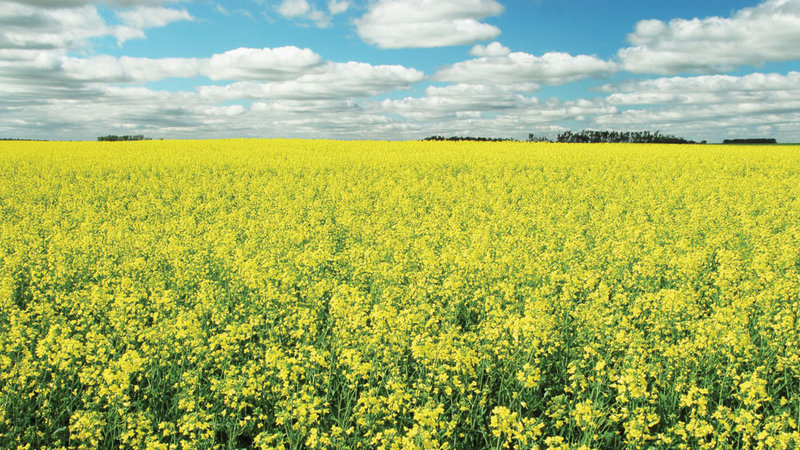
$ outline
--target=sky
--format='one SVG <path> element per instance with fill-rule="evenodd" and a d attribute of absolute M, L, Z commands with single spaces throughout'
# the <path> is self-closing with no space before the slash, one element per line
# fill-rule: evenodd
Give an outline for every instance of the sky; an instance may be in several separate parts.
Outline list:
<path fill-rule="evenodd" d="M 59 140 L 92 140 L 107 134 L 141 134 L 156 139 L 265 137 L 394 140 L 420 139 L 431 135 L 496 137 L 526 139 L 531 134 L 552 138 L 565 130 L 647 130 L 715 143 L 728 138 L 770 137 L 782 142 L 800 142 L 800 0 L 616 0 L 210 0 L 196 1 L 134 0 L 0 0 L 0 138 L 29 138 Z"/>

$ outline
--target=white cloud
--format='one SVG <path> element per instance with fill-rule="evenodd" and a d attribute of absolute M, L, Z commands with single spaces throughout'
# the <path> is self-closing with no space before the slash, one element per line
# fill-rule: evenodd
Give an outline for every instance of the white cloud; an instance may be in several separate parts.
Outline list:
<path fill-rule="evenodd" d="M 247 48 L 240 48 L 213 55 L 208 59 L 197 60 L 197 70 L 193 73 L 187 71 L 183 77 L 191 78 L 201 74 L 213 80 L 268 80 L 273 81 L 294 79 L 307 73 L 323 63 L 322 58 L 317 54 L 309 49 L 302 49 L 292 46 L 257 49 Z M 169 63 L 169 59 L 160 59 L 156 60 Z"/>
<path fill-rule="evenodd" d="M 495 42 L 486 47 L 479 46 L 472 49 L 473 54 L 483 56 L 451 65 L 440 70 L 433 76 L 433 80 L 461 83 L 481 84 L 487 82 L 503 85 L 519 85 L 525 87 L 525 83 L 557 85 L 575 81 L 592 76 L 602 76 L 612 73 L 617 69 L 616 64 L 593 56 L 585 55 L 572 56 L 566 53 L 550 52 L 537 56 L 522 52 L 507 53 L 506 48 Z"/>
<path fill-rule="evenodd" d="M 202 61 L 194 58 L 163 58 L 159 59 L 123 57 L 117 58 L 106 55 L 87 58 L 63 58 L 60 68 L 66 76 L 72 79 L 89 82 L 138 83 L 157 81 L 169 78 L 190 78 L 198 75 Z"/>
<path fill-rule="evenodd" d="M 316 26 L 320 28 L 327 28 L 331 22 L 332 16 L 346 11 L 350 5 L 349 1 L 343 1 L 331 0 L 328 4 L 328 8 L 329 14 L 317 8 L 316 3 L 310 3 L 306 0 L 283 0 L 276 8 L 279 14 L 284 17 L 290 19 L 311 21 Z"/>
<path fill-rule="evenodd" d="M 172 93 L 139 87 L 116 87 L 105 84 L 73 85 L 69 88 L 92 86 L 83 94 L 27 101 L 12 102 L 7 93 L 14 86 L 0 84 L 0 135 L 51 138 L 89 138 L 108 133 L 140 133 L 155 137 L 299 137 L 415 139 L 434 134 L 509 137 L 525 138 L 530 133 L 553 135 L 568 128 L 656 129 L 694 139 L 721 139 L 729 134 L 772 137 L 795 136 L 800 119 L 800 95 L 770 88 L 768 80 L 761 83 L 756 76 L 740 81 L 724 80 L 706 90 L 706 94 L 725 91 L 724 83 L 734 83 L 744 92 L 763 83 L 765 93 L 783 101 L 738 101 L 734 103 L 645 105 L 643 109 L 621 110 L 603 98 L 571 101 L 541 100 L 495 86 L 470 85 L 430 86 L 422 97 L 378 101 L 357 96 L 368 96 L 379 89 L 396 87 L 418 78 L 400 68 L 384 68 L 354 63 L 346 64 L 331 63 L 332 67 L 296 82 L 255 83 L 249 82 L 233 83 L 227 91 L 220 91 L 218 86 L 209 91 Z M 640 91 L 655 90 L 658 86 L 677 91 L 687 86 L 703 84 L 698 80 L 665 79 L 652 85 L 641 84 Z M 226 103 L 241 96 L 262 98 L 250 105 Z M 799 75 L 791 73 L 776 81 L 788 85 Z M 42 68 L 50 67 L 51 61 L 38 61 Z M 635 86 L 631 84 L 626 92 L 632 92 Z"/>
<path fill-rule="evenodd" d="M 293 18 L 300 17 L 305 15 L 309 12 L 311 8 L 307 0 L 283 0 L 277 7 L 277 11 L 283 16 L 289 18 Z"/>
<path fill-rule="evenodd" d="M 693 139 L 719 140 L 730 135 L 763 136 L 789 140 L 796 139 L 800 118 L 800 73 L 791 72 L 787 74 L 752 74 L 740 77 L 717 75 L 690 77 L 676 77 L 637 81 L 605 86 L 609 97 L 568 101 L 553 99 L 545 101 L 521 95 L 510 85 L 490 85 L 460 84 L 428 88 L 424 96 L 395 100 L 389 99 L 381 101 L 381 110 L 385 113 L 402 117 L 410 130 L 434 130 L 432 134 L 497 136 L 526 136 L 528 132 L 553 135 L 567 128 L 609 128 L 623 130 L 656 130 Z"/>
<path fill-rule="evenodd" d="M 796 139 L 796 132 L 791 130 L 791 125 L 800 126 L 800 73 L 790 71 L 787 75 L 755 73 L 743 76 L 711 75 L 688 77 L 671 77 L 629 82 L 614 86 L 605 86 L 604 90 L 610 92 L 607 102 L 621 107 L 636 106 L 636 109 L 626 109 L 614 114 L 600 115 L 594 119 L 598 125 L 625 129 L 639 128 L 656 129 L 669 129 L 671 133 L 685 134 L 694 139 L 718 139 L 724 130 L 734 130 L 741 135 L 763 136 L 767 126 L 774 126 L 768 129 L 780 134 L 768 137 L 795 136 L 788 139 Z"/>
<path fill-rule="evenodd" d="M 410 97 L 398 100 L 386 99 L 381 102 L 381 111 L 402 117 L 412 128 L 430 134 L 465 135 L 503 137 L 523 137 L 532 132 L 542 134 L 564 129 L 558 122 L 571 121 L 581 121 L 588 117 L 615 113 L 618 109 L 602 99 L 586 100 L 582 99 L 564 102 L 557 99 L 542 101 L 535 97 L 528 97 L 499 86 L 459 84 L 441 87 L 427 87 L 424 97 Z"/>
<path fill-rule="evenodd" d="M 291 80 L 266 83 L 248 82 L 238 82 L 223 86 L 205 86 L 198 88 L 198 92 L 204 97 L 218 101 L 237 99 L 334 99 L 368 97 L 394 90 L 407 88 L 412 84 L 423 80 L 424 74 L 417 70 L 395 65 L 374 66 L 366 63 L 349 62 L 347 63 L 328 63 L 315 70 Z"/>
<path fill-rule="evenodd" d="M 607 97 L 610 103 L 620 105 L 648 105 L 650 108 L 625 111 L 621 116 L 610 118 L 603 118 L 604 123 L 613 123 L 626 120 L 632 120 L 638 123 L 644 120 L 655 123 L 732 118 L 756 115 L 788 113 L 800 113 L 800 72 L 791 72 L 785 75 L 755 73 L 739 77 L 720 75 L 663 78 L 623 84 L 619 92 L 612 93 Z"/>
<path fill-rule="evenodd" d="M 329 13 L 333 15 L 341 14 L 347 11 L 351 5 L 351 2 L 348 0 L 329 0 L 327 4 Z"/>
<path fill-rule="evenodd" d="M 693 104 L 773 102 L 789 99 L 800 99 L 800 73 L 790 71 L 787 75 L 756 73 L 743 76 L 713 75 L 690 77 L 671 77 L 629 82 L 614 86 L 604 86 L 604 90 L 614 92 L 607 97 L 611 103 L 621 105 Z"/>
<path fill-rule="evenodd" d="M 134 58 L 103 55 L 90 57 L 68 57 L 52 52 L 31 53 L 18 50 L 0 50 L 0 136 L 85 139 L 108 133 L 140 133 L 155 137 L 221 137 L 240 136 L 329 137 L 351 138 L 357 135 L 376 138 L 389 136 L 393 121 L 374 107 L 363 107 L 355 100 L 397 89 L 403 89 L 425 78 L 422 72 L 401 66 L 324 62 L 311 50 L 287 47 L 276 49 L 238 49 L 205 58 Z M 212 77 L 268 80 L 272 82 L 241 81 L 222 86 L 207 86 L 194 92 L 155 91 L 141 86 L 117 86 L 110 83 L 139 83 L 171 77 L 195 77 L 203 74 Z M 251 105 L 227 103 L 237 99 L 259 99 Z M 372 100 L 363 100 L 368 105 L 375 105 Z"/>
<path fill-rule="evenodd" d="M 102 86 L 90 100 L 52 99 L 46 103 L 28 104 L 13 107 L 13 116 L 0 115 L 0 136 L 11 136 L 71 139 L 88 139 L 107 134 L 144 134 L 155 138 L 240 137 L 319 137 L 351 139 L 355 136 L 376 139 L 399 135 L 396 130 L 405 127 L 368 106 L 364 107 L 351 100 L 271 100 L 254 103 L 250 106 L 238 105 L 217 105 L 208 103 L 207 99 L 193 93 L 156 91 L 142 87 L 122 87 Z M 7 109 L 0 97 L 0 110 Z"/>
<path fill-rule="evenodd" d="M 172 9 L 163 7 L 142 6 L 132 9 L 115 13 L 125 24 L 138 28 L 153 28 L 166 26 L 170 23 L 180 21 L 190 21 L 195 19 L 184 9 Z"/>
<path fill-rule="evenodd" d="M 159 5 L 166 3 L 174 3 L 176 0 L 105 0 L 101 1 L 93 0 L 12 0 L 13 2 L 43 8 L 52 8 L 59 9 L 83 6 L 99 3 L 103 3 L 114 6 L 131 7 L 136 6 Z"/>
<path fill-rule="evenodd" d="M 527 98 L 515 93 L 496 86 L 459 84 L 442 87 L 430 86 L 426 89 L 424 97 L 409 97 L 399 100 L 384 99 L 380 104 L 383 111 L 398 114 L 414 120 L 443 120 L 449 117 L 464 116 L 464 113 L 474 118 L 484 112 L 494 112 L 521 108 L 539 101 L 534 98 Z"/>
<path fill-rule="evenodd" d="M 245 9 L 241 8 L 237 8 L 233 10 L 230 10 L 221 5 L 217 4 L 213 7 L 216 11 L 225 16 L 231 17 L 237 15 L 249 18 L 250 19 L 254 19 L 253 14 L 249 11 Z"/>
<path fill-rule="evenodd" d="M 214 55 L 209 59 L 202 70 L 203 74 L 214 80 L 228 79 L 237 80 L 282 80 L 295 78 L 322 63 L 321 57 L 309 49 L 303 49 L 293 46 L 287 46 L 272 49 L 268 48 L 261 49 L 241 48 Z"/>
<path fill-rule="evenodd" d="M 192 16 L 185 10 L 178 10 L 160 7 L 142 6 L 129 10 L 118 12 L 117 16 L 123 21 L 123 25 L 111 26 L 102 18 L 95 6 L 81 4 L 87 2 L 67 2 L 65 7 L 56 7 L 56 3 L 42 2 L 25 2 L 29 4 L 11 2 L 1 2 L 0 7 L 0 49 L 60 50 L 65 51 L 88 48 L 92 39 L 108 36 L 115 37 L 119 43 L 132 39 L 145 38 L 144 28 L 160 27 L 179 20 L 193 20 Z M 47 7 L 31 6 L 39 3 Z"/>
<path fill-rule="evenodd" d="M 32 52 L 20 50 L 0 50 L 0 84 L 14 85 L 22 89 L 27 85 L 32 92 L 41 88 L 39 80 L 53 86 L 74 86 L 75 82 L 90 83 L 143 83 L 172 78 L 193 78 L 205 76 L 213 80 L 245 80 L 278 81 L 294 80 L 307 74 L 324 71 L 326 66 L 319 55 L 310 50 L 288 46 L 271 49 L 267 48 L 261 49 L 241 48 L 214 55 L 208 58 L 138 58 L 123 56 L 118 58 L 107 55 L 100 55 L 88 57 L 70 57 L 57 52 Z"/>
<path fill-rule="evenodd" d="M 33 50 L 56 49 L 71 50 L 87 46 L 90 39 L 110 35 L 123 39 L 143 35 L 141 30 L 135 30 L 128 27 L 109 27 L 93 6 L 83 6 L 61 9 L 44 9 L 4 1 L 0 6 L 0 22 L 3 26 L 0 30 L 0 49 L 29 49 Z"/>
<path fill-rule="evenodd" d="M 796 99 L 785 102 L 772 104 L 754 103 L 746 103 L 724 104 L 661 108 L 626 110 L 614 115 L 601 116 L 595 119 L 597 124 L 617 126 L 657 128 L 663 126 L 681 125 L 689 123 L 699 124 L 705 122 L 726 123 L 726 126 L 772 123 L 800 123 L 800 99 Z M 712 128 L 706 126 L 706 132 Z"/>
<path fill-rule="evenodd" d="M 686 71 L 703 72 L 720 72 L 744 65 L 759 65 L 765 62 L 790 60 L 800 58 L 800 5 L 800 0 L 769 0 L 757 6 L 740 10 L 728 18 L 713 17 L 701 19 L 674 19 L 667 23 L 657 20 L 641 20 L 627 40 L 634 46 L 621 49 L 618 54 L 624 69 L 630 72 L 668 74 Z"/>
<path fill-rule="evenodd" d="M 494 38 L 501 33 L 497 27 L 478 21 L 484 18 L 497 15 L 503 11 L 503 6 L 494 0 L 379 0 L 371 5 L 367 13 L 355 21 L 359 36 L 365 41 L 383 48 L 439 47 L 466 44 Z"/>
<path fill-rule="evenodd" d="M 319 10 L 313 9 L 308 13 L 307 18 L 313 22 L 317 27 L 322 28 L 326 28 L 330 25 L 331 17 Z"/>
<path fill-rule="evenodd" d="M 51 99 L 68 98 L 79 100 L 96 96 L 96 88 L 80 81 L 65 77 L 61 69 L 63 56 L 54 51 L 0 50 L 0 113 L 2 113 L 2 105 L 28 105 L 45 102 Z"/>
<path fill-rule="evenodd" d="M 483 45 L 476 45 L 471 49 L 470 54 L 474 56 L 481 57 L 491 57 L 506 56 L 511 53 L 510 49 L 504 46 L 498 42 L 493 42 L 485 46 Z"/>

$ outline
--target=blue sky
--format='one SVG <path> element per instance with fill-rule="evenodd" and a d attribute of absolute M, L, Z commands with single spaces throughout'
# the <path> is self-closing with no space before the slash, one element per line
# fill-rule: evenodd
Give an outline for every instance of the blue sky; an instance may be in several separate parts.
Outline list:
<path fill-rule="evenodd" d="M 775 137 L 784 142 L 800 140 L 800 0 L 615 1 L 565 0 L 251 0 L 234 1 L 90 0 L 8 0 L 0 2 L 0 137 L 91 140 L 103 134 L 143 134 L 156 138 L 296 137 L 350 139 L 416 139 L 435 134 L 527 138 L 529 133 L 551 137 L 568 129 L 656 130 L 699 140 L 719 141 L 731 137 Z"/>

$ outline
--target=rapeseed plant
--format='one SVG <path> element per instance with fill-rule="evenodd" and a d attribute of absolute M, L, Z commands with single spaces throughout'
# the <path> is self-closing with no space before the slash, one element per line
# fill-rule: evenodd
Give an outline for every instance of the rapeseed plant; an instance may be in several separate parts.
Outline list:
<path fill-rule="evenodd" d="M 418 142 L 391 143 L 282 140 L 233 140 L 106 143 L 0 142 L 0 448 L 580 448 L 796 448 L 800 443 L 800 163 L 796 147 L 758 147 Z"/>

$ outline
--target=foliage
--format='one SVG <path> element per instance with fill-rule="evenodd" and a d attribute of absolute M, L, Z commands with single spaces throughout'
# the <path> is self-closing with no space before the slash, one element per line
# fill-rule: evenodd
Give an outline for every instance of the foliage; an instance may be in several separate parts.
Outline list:
<path fill-rule="evenodd" d="M 658 131 L 654 132 L 646 131 L 633 131 L 629 132 L 606 130 L 582 130 L 577 132 L 567 131 L 558 135 L 556 142 L 569 143 L 630 143 L 651 144 L 655 143 L 666 144 L 693 144 L 697 142 L 670 135 L 663 135 Z"/>
<path fill-rule="evenodd" d="M 230 140 L 135 142 L 122 153 L 110 143 L 0 143 L 0 447 L 7 448 L 319 448 L 796 448 L 800 442 L 800 164 L 794 148 L 605 145 L 601 146 L 521 143 L 367 142 Z"/>
<path fill-rule="evenodd" d="M 744 139 L 724 139 L 723 144 L 729 145 L 750 144 L 759 145 L 763 145 L 776 144 L 777 140 L 774 138 L 748 138 Z"/>
<path fill-rule="evenodd" d="M 143 135 L 121 135 L 123 136 L 115 135 L 108 135 L 104 136 L 97 137 L 97 141 L 115 142 L 120 141 L 135 141 L 150 140 L 150 138 L 147 138 Z"/>
<path fill-rule="evenodd" d="M 542 136 L 535 136 L 534 133 L 529 133 L 528 137 L 527 142 L 552 142 L 552 140 L 546 137 Z"/>
<path fill-rule="evenodd" d="M 513 141 L 513 139 L 507 138 L 483 137 L 456 136 L 446 137 L 439 135 L 435 135 L 424 138 L 423 141 L 465 141 L 488 142 L 500 142 Z"/>

